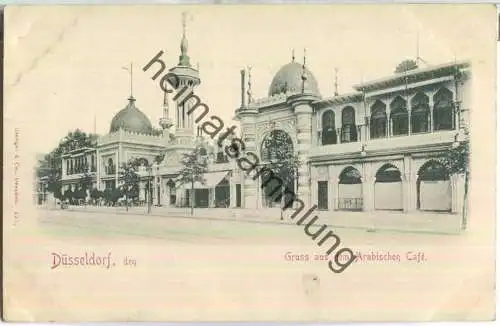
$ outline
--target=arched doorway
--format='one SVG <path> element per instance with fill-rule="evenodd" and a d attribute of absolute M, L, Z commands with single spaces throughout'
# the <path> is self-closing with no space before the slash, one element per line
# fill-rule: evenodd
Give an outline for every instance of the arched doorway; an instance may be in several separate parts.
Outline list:
<path fill-rule="evenodd" d="M 451 211 L 451 186 L 449 173 L 443 165 L 436 161 L 432 160 L 425 163 L 419 170 L 417 182 L 417 209 L 427 211 Z"/>
<path fill-rule="evenodd" d="M 167 187 L 169 194 L 169 205 L 170 205 L 174 206 L 176 203 L 176 187 L 175 182 L 171 179 L 170 178 L 167 182 Z"/>
<path fill-rule="evenodd" d="M 338 209 L 341 210 L 358 211 L 362 210 L 363 206 L 362 197 L 362 185 L 361 174 L 355 167 L 349 166 L 344 169 L 341 173 L 339 177 L 338 194 Z"/>
<path fill-rule="evenodd" d="M 292 139 L 284 130 L 273 130 L 265 137 L 261 145 L 261 161 L 263 166 L 274 172 L 274 177 L 270 178 L 269 173 L 261 174 L 261 180 L 262 198 L 264 206 L 271 207 L 281 205 L 281 194 L 284 188 L 287 193 L 295 193 L 295 178 L 296 172 L 292 167 L 293 164 L 286 164 L 294 159 L 294 148 Z"/>
<path fill-rule="evenodd" d="M 386 164 L 377 171 L 374 190 L 375 203 L 375 209 L 382 210 L 403 210 L 403 198 L 401 173 L 398 168 L 391 164 Z"/>

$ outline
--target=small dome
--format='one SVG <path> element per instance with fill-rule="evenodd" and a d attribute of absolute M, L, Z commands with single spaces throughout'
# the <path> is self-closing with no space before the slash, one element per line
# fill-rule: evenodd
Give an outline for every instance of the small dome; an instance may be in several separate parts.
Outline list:
<path fill-rule="evenodd" d="M 110 128 L 110 133 L 116 132 L 120 129 L 123 129 L 127 131 L 139 133 L 151 133 L 153 130 L 152 125 L 148 117 L 135 106 L 135 99 L 131 97 L 127 106 L 116 114 L 112 120 Z"/>
<path fill-rule="evenodd" d="M 287 92 L 301 92 L 302 88 L 302 82 L 303 68 L 301 64 L 297 62 L 292 62 L 283 66 L 276 74 L 273 79 L 269 89 L 269 96 Z M 304 85 L 304 91 L 307 93 L 311 93 L 316 95 L 320 95 L 318 87 L 317 82 L 313 74 L 306 68 L 305 71 L 305 75 L 307 78 Z"/>

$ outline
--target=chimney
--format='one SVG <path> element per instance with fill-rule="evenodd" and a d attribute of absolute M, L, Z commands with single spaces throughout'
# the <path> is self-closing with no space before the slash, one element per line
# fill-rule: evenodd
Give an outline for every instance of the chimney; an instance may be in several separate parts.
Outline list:
<path fill-rule="evenodd" d="M 245 105 L 245 69 L 241 69 L 241 103 L 241 107 L 244 107 Z"/>

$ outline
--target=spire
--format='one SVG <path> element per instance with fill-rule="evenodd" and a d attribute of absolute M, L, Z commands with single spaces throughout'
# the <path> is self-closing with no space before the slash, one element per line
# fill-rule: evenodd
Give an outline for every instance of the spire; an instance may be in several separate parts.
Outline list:
<path fill-rule="evenodd" d="M 245 69 L 241 69 L 240 73 L 241 75 L 241 106 L 242 108 L 245 107 Z"/>
<path fill-rule="evenodd" d="M 179 66 L 186 66 L 191 67 L 189 56 L 187 55 L 188 47 L 188 43 L 186 35 L 186 22 L 188 13 L 183 11 L 182 16 L 182 21 L 183 33 L 181 42 L 180 46 L 181 54 L 179 58 Z"/>
<path fill-rule="evenodd" d="M 130 82 L 130 93 L 129 100 L 132 101 L 134 100 L 133 93 L 133 63 L 131 62 L 129 67 L 123 67 L 121 68 L 129 72 Z"/>
<path fill-rule="evenodd" d="M 253 99 L 252 98 L 251 81 L 251 71 L 252 67 L 250 66 L 248 66 L 248 88 L 247 92 L 248 98 L 248 104 L 252 103 Z"/>
<path fill-rule="evenodd" d="M 292 51 L 292 62 L 295 62 L 295 52 L 293 48 Z"/>
<path fill-rule="evenodd" d="M 306 69 L 306 49 L 304 48 L 303 64 L 302 69 L 302 77 L 301 75 L 302 81 L 302 93 L 304 93 L 305 89 L 305 81 L 307 80 Z"/>
<path fill-rule="evenodd" d="M 334 95 L 337 96 L 339 95 L 338 90 L 338 68 L 335 68 L 335 74 Z"/>

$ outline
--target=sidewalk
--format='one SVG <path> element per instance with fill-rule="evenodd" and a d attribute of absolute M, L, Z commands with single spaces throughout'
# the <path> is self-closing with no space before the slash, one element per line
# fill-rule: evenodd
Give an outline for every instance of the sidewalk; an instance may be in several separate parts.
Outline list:
<path fill-rule="evenodd" d="M 401 212 L 384 211 L 364 212 L 334 211 L 314 211 L 311 216 L 318 215 L 317 225 L 326 224 L 333 228 L 342 228 L 361 229 L 373 231 L 389 231 L 446 234 L 457 234 L 461 232 L 460 228 L 461 216 L 452 214 L 419 212 L 406 214 Z M 291 225 L 296 224 L 288 217 L 293 213 L 293 209 L 285 211 L 283 220 L 280 220 L 280 208 L 263 208 L 256 210 L 239 208 L 235 209 L 219 208 L 195 208 L 193 217 L 190 208 L 170 208 L 152 206 L 150 215 L 157 216 L 199 219 L 221 220 L 254 223 L 285 224 Z M 123 207 L 70 206 L 67 210 L 74 211 L 104 213 L 109 212 L 115 214 L 148 215 L 147 206 L 139 207 L 132 207 L 127 210 Z"/>

